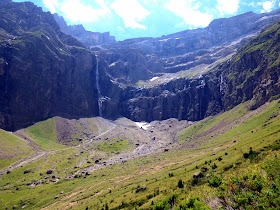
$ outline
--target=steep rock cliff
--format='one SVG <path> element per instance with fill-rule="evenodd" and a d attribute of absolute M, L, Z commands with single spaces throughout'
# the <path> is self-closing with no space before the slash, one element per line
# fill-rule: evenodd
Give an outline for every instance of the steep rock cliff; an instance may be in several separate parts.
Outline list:
<path fill-rule="evenodd" d="M 83 116 L 98 115 L 97 93 L 96 89 L 95 72 L 96 60 L 94 55 L 86 49 L 75 39 L 61 32 L 58 25 L 51 14 L 42 12 L 41 8 L 36 7 L 31 3 L 28 2 L 24 3 L 10 3 L 5 5 L 0 8 L 0 97 L 0 127 L 5 129 L 12 130 L 29 125 L 35 122 L 55 115 L 59 115 L 75 117 Z"/>

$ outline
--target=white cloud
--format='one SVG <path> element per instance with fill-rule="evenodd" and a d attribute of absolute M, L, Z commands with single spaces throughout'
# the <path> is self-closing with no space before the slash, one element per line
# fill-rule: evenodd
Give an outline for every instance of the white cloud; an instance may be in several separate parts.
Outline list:
<path fill-rule="evenodd" d="M 55 13 L 56 11 L 56 7 L 60 6 L 59 5 L 58 0 L 43 0 L 43 2 L 45 6 L 45 7 L 49 9 L 51 13 Z"/>
<path fill-rule="evenodd" d="M 201 26 L 204 27 L 208 26 L 211 21 L 213 18 L 213 16 L 209 14 L 205 13 L 203 13 L 197 10 L 199 6 L 199 4 L 197 4 L 194 6 L 192 6 L 192 2 L 196 1 L 194 0 L 170 0 L 163 6 L 167 9 L 174 13 L 178 16 L 184 19 L 185 24 L 190 25 L 197 27 Z"/>
<path fill-rule="evenodd" d="M 233 13 L 237 12 L 239 5 L 239 0 L 217 0 L 218 4 L 217 8 L 220 12 L 222 14 L 235 14 Z"/>
<path fill-rule="evenodd" d="M 111 5 L 110 7 L 116 12 L 116 14 L 122 18 L 125 24 L 125 27 L 136 28 L 146 29 L 145 25 L 139 23 L 149 15 L 150 15 L 150 11 L 149 13 L 144 7 L 139 4 L 137 0 L 115 0 Z"/>
<path fill-rule="evenodd" d="M 274 1 L 267 1 L 262 3 L 264 4 L 262 5 L 265 12 L 270 12 L 272 10 L 274 3 Z"/>
<path fill-rule="evenodd" d="M 61 3 L 61 5 L 60 10 L 64 13 L 66 18 L 73 22 L 73 23 L 78 22 L 88 23 L 97 21 L 98 20 L 103 17 L 110 15 L 111 13 L 110 9 L 105 4 L 104 0 L 95 0 L 95 1 L 99 6 L 101 8 L 94 8 L 91 6 L 82 4 L 80 0 L 66 0 Z"/>

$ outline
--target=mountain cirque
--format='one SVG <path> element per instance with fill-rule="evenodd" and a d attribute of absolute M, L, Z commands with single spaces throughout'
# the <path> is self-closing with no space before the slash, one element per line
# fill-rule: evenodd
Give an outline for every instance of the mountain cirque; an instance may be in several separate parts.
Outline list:
<path fill-rule="evenodd" d="M 206 28 L 182 32 L 158 38 L 140 38 L 117 42 L 107 33 L 88 32 L 81 26 L 67 26 L 62 18 L 46 13 L 31 3 L 12 3 L 8 0 L 2 0 L 0 10 L 0 129 L 0 155 L 0 209 L 160 209 L 220 209 L 266 209 L 279 207 L 279 183 L 280 115 L 279 97 L 280 31 L 279 10 L 266 14 L 247 13 L 233 18 L 216 20 Z"/>
<path fill-rule="evenodd" d="M 272 96 L 278 94 L 276 86 L 266 86 L 267 82 L 271 78 L 269 65 L 265 65 L 267 52 L 259 50 L 245 53 L 240 50 L 234 55 L 238 48 L 278 19 L 280 15 L 279 11 L 263 14 L 248 13 L 231 18 L 214 20 L 207 28 L 181 32 L 157 38 L 139 38 L 117 42 L 107 34 L 88 32 L 79 26 L 67 27 L 61 17 L 55 16 L 61 27 L 50 13 L 46 13 L 31 3 L 2 3 L 1 7 L 0 58 L 0 127 L 7 130 L 15 130 L 27 126 L 44 119 L 55 116 L 65 117 L 70 119 L 75 118 L 97 116 L 101 113 L 103 117 L 114 119 L 121 117 L 126 117 L 135 121 L 146 121 L 161 120 L 172 118 L 191 120 L 199 120 L 227 109 L 242 102 L 253 98 L 253 92 L 257 90 L 259 96 L 262 88 L 270 87 L 269 93 L 264 97 L 254 96 L 256 104 L 261 105 Z M 248 76 L 239 71 L 249 63 L 255 69 L 263 69 L 249 76 L 259 78 L 253 83 L 243 81 L 249 81 Z M 67 33 L 74 36 L 84 44 L 72 37 L 61 32 L 60 27 Z M 272 81 L 277 84 L 276 77 Z M 235 88 L 231 87 L 234 82 Z M 278 44 L 276 39 L 274 45 Z M 235 73 L 238 77 L 234 78 Z"/>

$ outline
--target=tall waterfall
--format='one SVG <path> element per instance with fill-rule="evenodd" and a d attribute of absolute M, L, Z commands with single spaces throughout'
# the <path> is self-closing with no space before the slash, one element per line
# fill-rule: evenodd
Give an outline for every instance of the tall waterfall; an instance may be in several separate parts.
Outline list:
<path fill-rule="evenodd" d="M 100 91 L 99 80 L 99 73 L 98 58 L 96 54 L 96 86 L 98 93 L 98 102 L 99 116 L 102 117 L 102 96 Z"/>

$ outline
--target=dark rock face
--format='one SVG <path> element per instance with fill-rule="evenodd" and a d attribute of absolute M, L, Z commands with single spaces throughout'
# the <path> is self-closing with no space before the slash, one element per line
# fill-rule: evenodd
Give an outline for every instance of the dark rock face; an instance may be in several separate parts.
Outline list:
<path fill-rule="evenodd" d="M 0 8 L 0 24 L 1 28 L 0 35 L 0 121 L 0 127 L 9 130 L 17 129 L 46 118 L 57 115 L 76 117 L 83 116 L 97 115 L 98 111 L 95 71 L 96 61 L 95 56 L 87 50 L 75 39 L 60 32 L 59 27 L 50 13 L 43 13 L 41 9 L 36 7 L 31 3 L 11 3 Z"/>
<path fill-rule="evenodd" d="M 153 77 L 154 73 L 150 71 L 159 68 L 158 72 L 163 72 L 163 68 L 160 67 L 161 63 L 155 64 L 153 59 L 149 60 L 140 50 L 134 49 L 122 49 L 118 50 L 103 50 L 99 52 L 100 56 L 106 60 L 110 65 L 108 66 L 107 73 L 111 75 L 117 81 L 121 83 L 128 84 L 134 84 L 140 80 L 145 80 L 149 78 Z M 153 68 L 153 63 L 155 65 Z"/>
<path fill-rule="evenodd" d="M 138 121 L 144 120 L 149 121 L 157 119 L 162 120 L 172 118 L 194 120 L 200 120 L 207 116 L 220 112 L 222 108 L 221 98 L 219 92 L 219 86 L 217 86 L 217 82 L 211 78 L 206 77 L 201 79 L 189 80 L 182 79 L 173 81 L 165 85 L 160 86 L 152 90 L 136 90 L 132 92 L 135 93 L 134 97 L 128 100 L 125 109 L 124 115 L 129 118 Z"/>
<path fill-rule="evenodd" d="M 84 27 L 82 25 L 78 25 L 68 26 L 67 25 L 63 17 L 59 16 L 56 14 L 54 14 L 54 17 L 57 23 L 59 24 L 61 31 L 65 33 L 74 37 L 81 42 L 86 46 L 89 47 L 98 45 L 111 44 L 115 43 L 116 41 L 114 36 L 110 36 L 110 33 L 108 32 L 103 33 L 86 31 Z"/>

